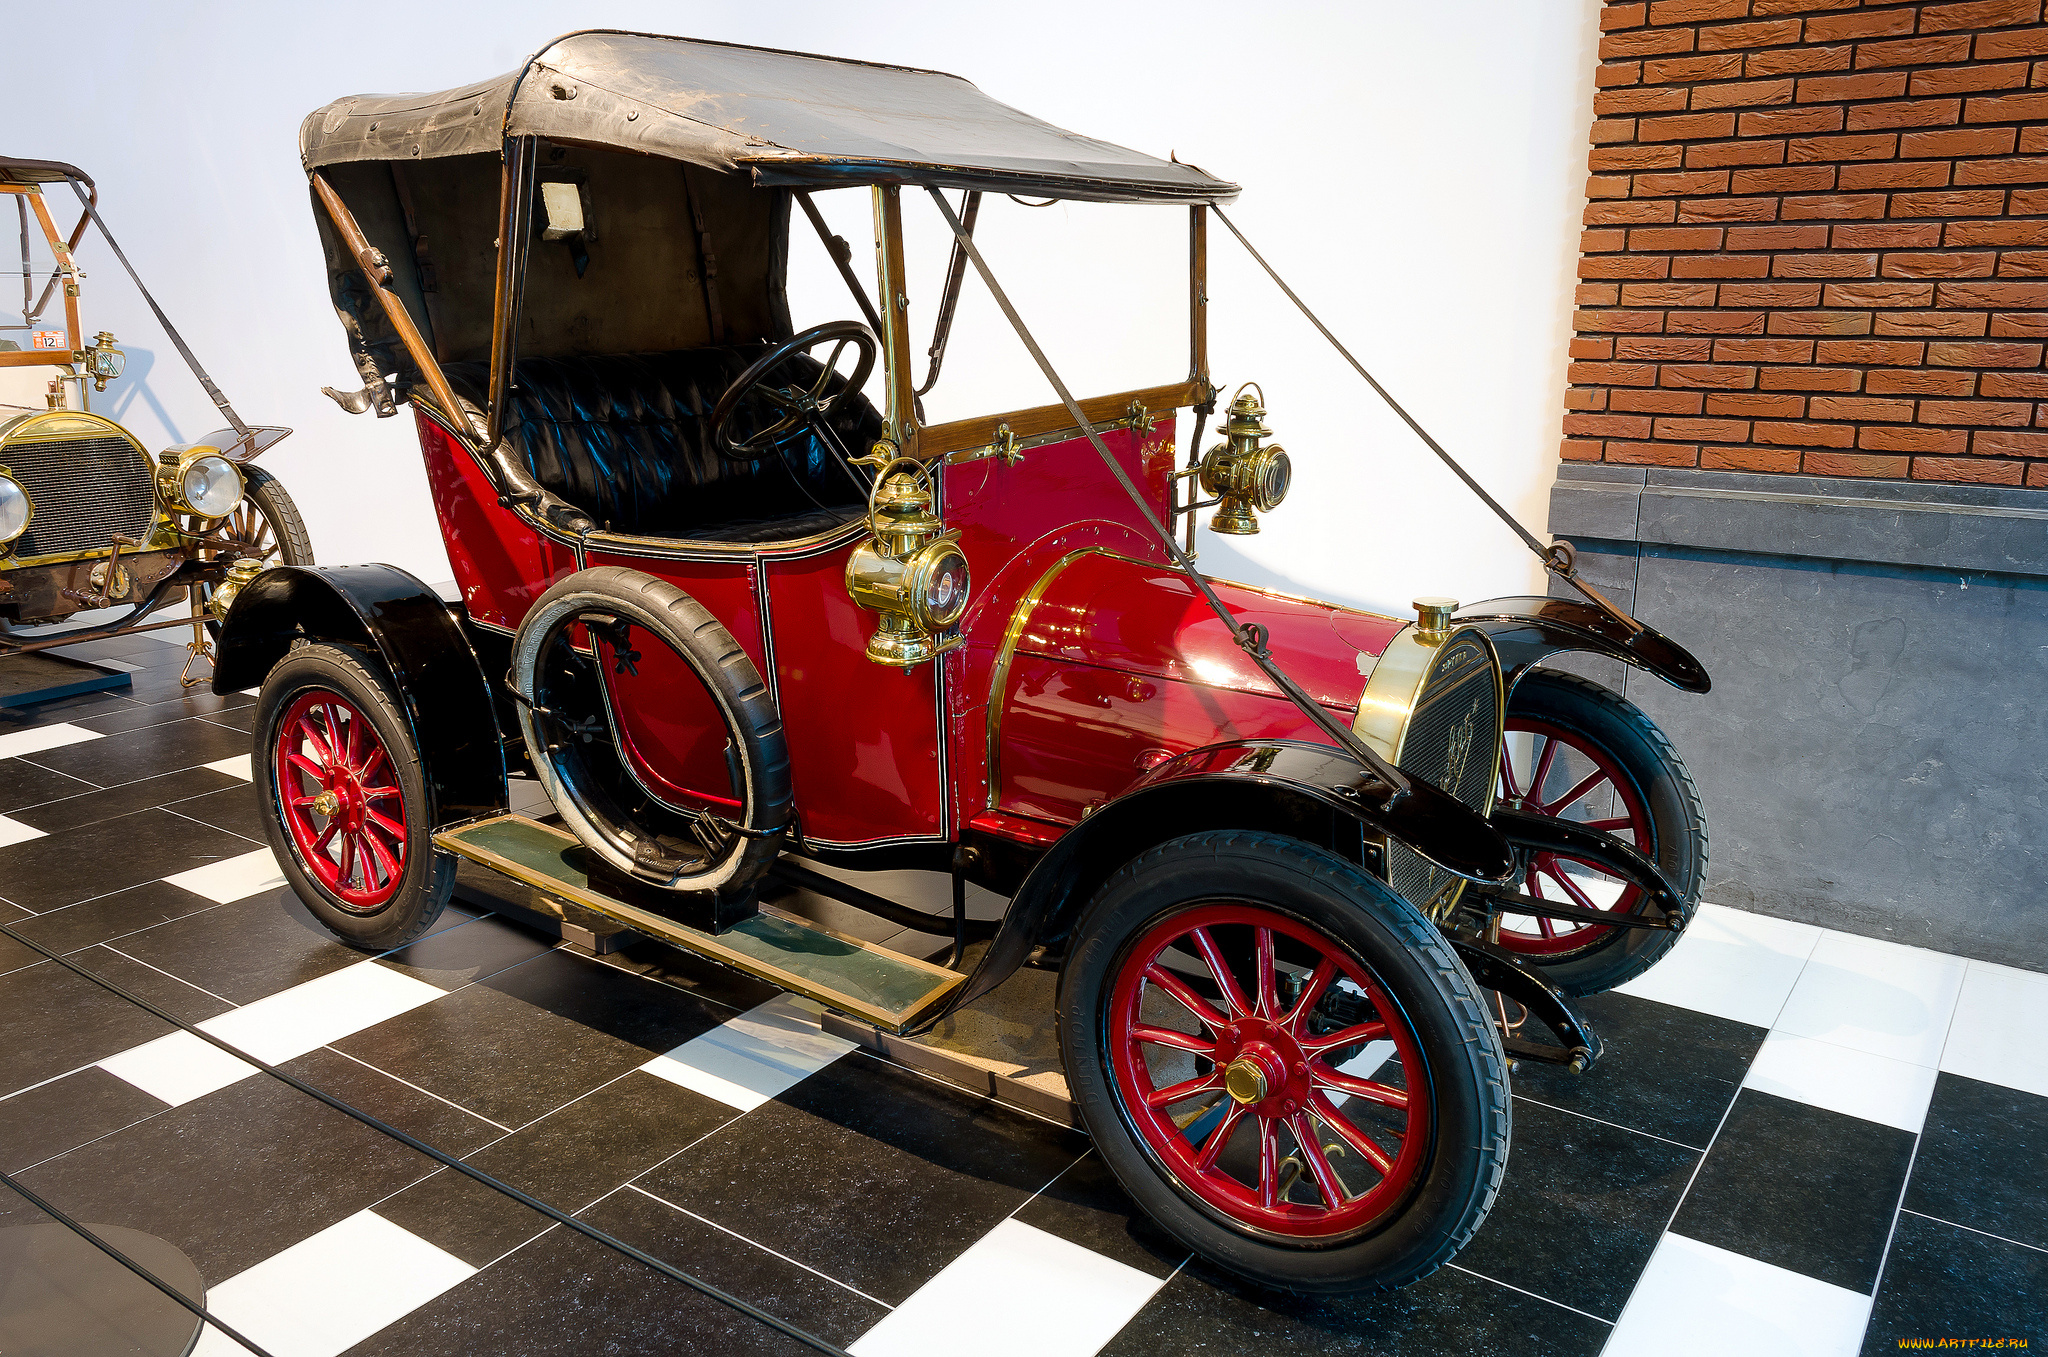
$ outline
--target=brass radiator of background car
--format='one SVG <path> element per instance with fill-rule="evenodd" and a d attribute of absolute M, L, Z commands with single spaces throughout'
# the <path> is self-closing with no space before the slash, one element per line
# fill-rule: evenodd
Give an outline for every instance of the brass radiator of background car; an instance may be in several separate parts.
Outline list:
<path fill-rule="evenodd" d="M 109 550 L 116 532 L 138 542 L 149 535 L 154 515 L 153 468 L 142 449 L 102 420 L 74 417 L 63 420 L 59 431 L 52 431 L 50 418 L 34 421 L 34 432 L 25 438 L 0 435 L 0 466 L 25 489 L 34 507 L 34 516 L 23 536 L 15 541 L 10 561 L 27 563 L 42 559 Z"/>

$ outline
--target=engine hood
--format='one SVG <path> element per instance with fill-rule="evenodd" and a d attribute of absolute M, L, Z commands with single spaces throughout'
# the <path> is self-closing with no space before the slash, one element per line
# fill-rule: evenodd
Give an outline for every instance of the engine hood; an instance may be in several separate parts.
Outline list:
<path fill-rule="evenodd" d="M 1023 604 L 1013 650 L 999 658 L 992 699 L 989 808 L 1057 823 L 1075 823 L 1171 757 L 1229 741 L 1270 739 L 1328 741 L 1238 648 L 1225 625 L 1171 567 L 1093 551 L 1072 557 Z M 1223 581 L 1215 581 L 1218 594 L 1238 620 L 1266 627 L 1270 652 L 1312 698 L 1348 718 L 1358 705 L 1368 675 L 1405 622 Z"/>
<path fill-rule="evenodd" d="M 1101 552 L 1079 556 L 1048 583 L 1017 642 L 1019 652 L 1120 670 L 1125 673 L 1277 698 L 1282 696 L 1236 643 L 1227 628 L 1176 569 Z M 1223 580 L 1211 581 L 1218 595 L 1239 621 L 1265 627 L 1272 656 L 1319 704 L 1354 712 L 1368 674 L 1405 621 Z"/>

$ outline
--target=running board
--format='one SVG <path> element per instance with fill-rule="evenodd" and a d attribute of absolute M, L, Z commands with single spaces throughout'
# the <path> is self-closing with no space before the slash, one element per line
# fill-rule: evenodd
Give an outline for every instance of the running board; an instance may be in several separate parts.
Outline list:
<path fill-rule="evenodd" d="M 900 1034 L 925 1020 L 966 980 L 963 974 L 846 936 L 767 907 L 720 933 L 710 933 L 611 896 L 592 886 L 581 844 L 570 834 L 521 815 L 507 814 L 471 823 L 435 835 L 435 845 L 530 886 L 626 924 L 647 935 L 860 1018 L 891 1034 Z"/>

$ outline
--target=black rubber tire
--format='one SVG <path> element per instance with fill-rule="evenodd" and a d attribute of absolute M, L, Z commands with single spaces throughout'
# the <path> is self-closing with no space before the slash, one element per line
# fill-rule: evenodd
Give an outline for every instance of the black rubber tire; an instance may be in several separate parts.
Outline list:
<path fill-rule="evenodd" d="M 1524 676 L 1512 691 L 1507 708 L 1509 718 L 1519 715 L 1543 719 L 1602 749 L 1624 770 L 1649 812 L 1651 844 L 1643 850 L 1663 870 L 1684 901 L 1684 920 L 1689 923 L 1697 908 L 1708 863 L 1708 830 L 1700 794 L 1681 757 L 1658 726 L 1624 697 L 1589 679 L 1557 670 L 1537 669 Z M 1677 943 L 1680 933 L 1645 929 L 1610 929 L 1582 950 L 1548 957 L 1525 953 L 1516 954 L 1569 996 L 1581 997 L 1604 992 L 1644 974 Z"/>
<path fill-rule="evenodd" d="M 397 690 L 377 657 L 351 645 L 322 642 L 298 645 L 273 667 L 261 687 L 256 706 L 253 784 L 262 810 L 264 834 L 286 877 L 308 910 L 342 942 L 368 952 L 399 948 L 425 934 L 439 917 L 455 885 L 457 859 L 432 845 L 435 816 L 428 779 Z M 295 695 L 315 686 L 340 693 L 371 721 L 403 788 L 407 843 L 427 850 L 409 851 L 397 892 L 374 914 L 363 914 L 341 907 L 309 872 L 281 816 L 271 754 L 278 737 L 277 726 Z"/>
<path fill-rule="evenodd" d="M 279 545 L 278 559 L 271 563 L 311 567 L 315 561 L 309 534 L 293 500 L 278 479 L 262 467 L 245 464 L 241 469 L 245 481 L 246 497 L 254 502 L 271 526 Z"/>
<path fill-rule="evenodd" d="M 1497 1031 L 1471 978 L 1433 923 L 1359 866 L 1297 839 L 1246 831 L 1214 831 L 1175 839 L 1149 849 L 1106 880 L 1082 915 L 1059 984 L 1059 1030 L 1067 1078 L 1085 1128 L 1124 1189 L 1160 1226 L 1201 1257 L 1262 1285 L 1302 1294 L 1341 1294 L 1405 1286 L 1441 1267 L 1471 1239 L 1492 1206 L 1504 1174 L 1512 1134 L 1508 1074 Z M 1325 1247 L 1284 1245 L 1251 1235 L 1187 1195 L 1147 1152 L 1123 1111 L 1105 1051 L 1104 1013 L 1125 952 L 1154 922 L 1196 904 L 1221 898 L 1253 901 L 1306 922 L 1367 966 L 1402 1008 L 1418 1036 L 1434 1099 L 1431 1155 L 1408 1199 L 1364 1233 Z"/>
<path fill-rule="evenodd" d="M 757 667 L 722 623 L 682 588 L 626 566 L 588 568 L 561 581 L 536 600 L 512 643 L 511 682 L 525 700 L 518 705 L 522 732 L 538 778 L 570 831 L 614 871 L 666 889 L 741 895 L 760 881 L 781 851 L 781 834 L 735 835 L 718 857 L 679 875 L 649 869 L 649 849 L 675 858 L 656 839 L 675 837 L 676 815 L 636 814 L 580 791 L 578 785 L 596 786 L 590 776 L 565 776 L 540 727 L 533 706 L 549 704 L 536 689 L 536 667 L 550 634 L 586 610 L 619 616 L 655 635 L 689 663 L 720 708 L 739 767 L 745 805 L 742 828 L 764 832 L 788 826 L 792 818 L 793 798 L 789 757 L 778 708 Z"/>

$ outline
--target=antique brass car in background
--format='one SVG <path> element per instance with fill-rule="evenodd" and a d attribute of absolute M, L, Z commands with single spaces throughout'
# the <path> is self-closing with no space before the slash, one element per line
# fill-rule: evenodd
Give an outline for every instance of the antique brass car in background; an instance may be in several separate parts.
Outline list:
<path fill-rule="evenodd" d="M 309 537 L 293 501 L 275 477 L 250 463 L 291 431 L 243 423 L 166 321 L 164 328 L 230 426 L 154 453 L 122 424 L 92 410 L 92 396 L 124 373 L 125 356 L 105 329 L 85 344 L 79 314 L 80 272 L 74 254 L 89 224 L 99 224 L 96 188 L 82 171 L 60 163 L 0 158 L 0 194 L 13 198 L 21 229 L 22 322 L 0 330 L 27 333 L 29 344 L 0 337 L 0 658 L 93 638 L 184 623 L 147 620 L 160 609 L 190 601 L 191 661 L 211 656 L 210 631 L 238 586 L 267 564 L 311 565 Z M 63 621 L 76 613 L 126 607 L 112 622 L 52 635 L 25 635 L 18 628 Z M 68 236 L 59 232 L 44 187 L 67 188 L 79 198 L 82 213 Z M 48 271 L 39 290 L 33 247 L 48 253 Z M 62 327 L 43 324 L 44 312 L 61 297 Z M 205 679 L 187 661 L 187 684 Z M 108 235 L 106 243 L 124 266 L 128 262 Z"/>

